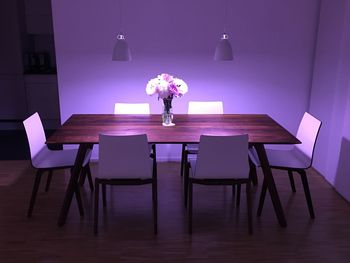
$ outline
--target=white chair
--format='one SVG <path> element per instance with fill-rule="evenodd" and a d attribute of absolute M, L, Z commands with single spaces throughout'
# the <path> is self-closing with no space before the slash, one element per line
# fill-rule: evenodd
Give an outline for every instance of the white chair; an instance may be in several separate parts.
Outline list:
<path fill-rule="evenodd" d="M 149 115 L 150 113 L 150 107 L 149 103 L 115 103 L 114 114 L 118 114 L 125 115 L 129 114 L 134 115 Z M 154 156 L 156 154 L 155 151 L 156 151 L 155 146 L 156 145 L 150 145 L 151 149 L 152 148 Z"/>
<path fill-rule="evenodd" d="M 221 101 L 189 101 L 188 108 L 188 114 L 222 114 L 224 113 L 223 106 L 223 102 Z M 196 154 L 198 151 L 198 145 L 196 144 L 182 144 L 181 168 L 181 176 L 183 176 L 185 164 L 189 154 Z"/>
<path fill-rule="evenodd" d="M 27 216 L 31 217 L 40 183 L 41 177 L 44 172 L 49 172 L 45 189 L 45 191 L 48 191 L 52 176 L 54 170 L 63 169 L 69 169 L 73 168 L 78 149 L 62 150 L 50 150 L 45 143 L 46 142 L 46 138 L 43 126 L 40 117 L 38 113 L 35 113 L 25 120 L 23 122 L 27 136 L 30 150 L 31 162 L 32 166 L 37 169 L 37 171 L 31 197 Z M 91 190 L 93 191 L 93 185 L 89 163 L 91 152 L 89 150 L 85 158 L 82 171 L 88 175 Z M 81 215 L 82 213 L 82 205 L 78 188 L 76 191 L 76 196 Z"/>
<path fill-rule="evenodd" d="M 221 101 L 189 101 L 188 108 L 188 114 L 222 114 L 224 113 L 223 106 L 223 102 Z"/>
<path fill-rule="evenodd" d="M 121 115 L 149 115 L 150 113 L 150 107 L 149 103 L 115 103 L 114 112 L 114 114 Z M 156 158 L 156 145 L 152 143 L 149 147 L 152 156 L 150 157 Z M 106 202 L 106 185 L 102 185 L 103 197 L 104 202 Z"/>
<path fill-rule="evenodd" d="M 157 234 L 157 166 L 155 158 L 150 159 L 150 155 L 147 138 L 146 134 L 138 135 L 121 136 L 109 135 L 104 135 L 100 134 L 99 139 L 99 172 L 95 179 L 95 195 L 94 218 L 94 230 L 95 236 L 98 232 L 99 202 L 99 185 L 135 185 L 152 184 L 152 199 L 153 209 L 154 233 Z M 103 203 L 105 207 L 105 195 L 103 195 Z"/>
<path fill-rule="evenodd" d="M 185 182 L 185 188 L 188 188 L 188 205 L 189 213 L 188 230 L 191 235 L 192 232 L 192 214 L 193 184 L 212 185 L 225 185 L 246 184 L 247 205 L 248 217 L 248 225 L 249 233 L 252 234 L 252 211 L 250 187 L 248 152 L 248 135 L 229 136 L 211 136 L 201 135 L 197 159 L 193 159 L 186 163 Z M 185 193 L 185 198 L 187 198 L 187 190 Z"/>
<path fill-rule="evenodd" d="M 133 114 L 146 115 L 150 114 L 150 107 L 148 103 L 115 103 L 114 112 L 114 114 Z"/>
<path fill-rule="evenodd" d="M 301 141 L 301 144 L 294 145 L 287 149 L 266 148 L 266 152 L 269 162 L 271 168 L 288 171 L 291 187 L 293 192 L 296 192 L 294 180 L 293 176 L 293 172 L 296 172 L 300 174 L 308 207 L 309 213 L 311 218 L 315 218 L 313 206 L 306 173 L 305 170 L 311 167 L 312 163 L 315 146 L 322 122 L 317 119 L 308 113 L 305 112 L 299 126 L 296 137 Z M 259 203 L 258 216 L 262 215 L 261 214 L 265 198 L 267 187 L 264 181 Z M 251 149 L 250 155 L 256 166 L 260 166 L 259 160 L 256 151 Z"/>

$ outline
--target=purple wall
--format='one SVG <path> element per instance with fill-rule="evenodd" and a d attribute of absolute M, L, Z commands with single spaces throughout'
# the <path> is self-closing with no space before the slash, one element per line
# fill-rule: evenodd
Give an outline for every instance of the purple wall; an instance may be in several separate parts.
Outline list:
<path fill-rule="evenodd" d="M 350 0 L 340 0 L 336 1 L 328 0 L 323 0 L 322 3 L 319 32 L 313 83 L 310 104 L 310 111 L 323 121 L 323 125 L 321 129 L 319 141 L 317 146 L 314 165 L 337 190 L 348 200 L 350 200 L 350 165 L 349 161 L 350 151 L 350 60 Z"/>
<path fill-rule="evenodd" d="M 234 62 L 219 62 L 213 61 L 214 50 L 223 29 L 225 0 L 176 0 L 132 0 L 122 1 L 124 31 L 132 51 L 133 62 L 115 62 L 110 59 L 116 35 L 119 30 L 119 13 L 116 0 L 99 1 L 95 0 L 61 0 L 52 2 L 57 60 L 61 117 L 63 122 L 73 113 L 112 113 L 114 102 L 150 102 L 152 113 L 161 113 L 161 103 L 154 97 L 148 97 L 145 92 L 145 87 L 148 80 L 163 72 L 174 75 L 186 81 L 190 90 L 183 98 L 174 100 L 174 113 L 186 113 L 188 100 L 223 100 L 225 113 L 268 113 L 292 132 L 295 132 L 302 114 L 308 108 L 312 71 L 313 55 L 316 33 L 319 0 L 243 0 L 229 1 L 227 31 L 231 39 L 235 58 Z"/>

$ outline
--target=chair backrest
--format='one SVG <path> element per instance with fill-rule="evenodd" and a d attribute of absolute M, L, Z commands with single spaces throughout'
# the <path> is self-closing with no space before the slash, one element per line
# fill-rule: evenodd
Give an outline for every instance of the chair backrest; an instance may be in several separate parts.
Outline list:
<path fill-rule="evenodd" d="M 232 136 L 214 136 L 202 135 L 200 138 L 199 148 L 197 162 L 195 170 L 195 178 L 200 178 L 207 179 L 211 178 L 216 179 L 225 179 L 229 178 L 238 179 L 249 178 L 248 148 L 248 134 Z"/>
<path fill-rule="evenodd" d="M 150 108 L 149 103 L 115 103 L 114 114 L 134 114 L 145 115 L 150 114 Z"/>
<path fill-rule="evenodd" d="M 42 149 L 47 148 L 46 143 L 45 145 L 46 139 L 46 138 L 44 130 L 39 114 L 36 112 L 25 120 L 23 122 L 27 137 L 30 149 L 31 160 L 33 161 L 33 160 L 36 156 Z"/>
<path fill-rule="evenodd" d="M 148 145 L 147 134 L 122 136 L 99 134 L 99 171 L 98 178 L 152 178 L 152 164 L 150 158 L 150 153 Z"/>
<path fill-rule="evenodd" d="M 309 113 L 305 112 L 299 126 L 296 137 L 302 142 L 301 144 L 297 144 L 296 147 L 298 149 L 309 158 L 310 158 L 311 162 L 313 157 L 314 149 L 319 132 L 322 122 L 317 119 L 311 115 Z"/>
<path fill-rule="evenodd" d="M 188 114 L 222 114 L 224 113 L 223 108 L 223 102 L 221 101 L 190 101 L 188 107 Z"/>

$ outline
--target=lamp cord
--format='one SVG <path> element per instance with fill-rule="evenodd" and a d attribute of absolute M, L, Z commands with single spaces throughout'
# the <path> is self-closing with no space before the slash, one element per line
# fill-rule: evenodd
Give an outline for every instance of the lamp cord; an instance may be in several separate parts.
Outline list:
<path fill-rule="evenodd" d="M 222 33 L 226 34 L 227 33 L 226 31 L 227 27 L 228 13 L 228 0 L 226 0 L 225 10 L 224 15 L 224 32 Z"/>
<path fill-rule="evenodd" d="M 120 32 L 118 33 L 123 33 L 122 13 L 122 5 L 121 0 L 118 0 L 119 17 Z"/>

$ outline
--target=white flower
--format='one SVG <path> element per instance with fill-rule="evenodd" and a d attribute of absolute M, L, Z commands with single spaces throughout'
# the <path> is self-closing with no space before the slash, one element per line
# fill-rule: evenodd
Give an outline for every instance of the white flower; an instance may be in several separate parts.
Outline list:
<path fill-rule="evenodd" d="M 188 87 L 186 83 L 182 80 L 165 73 L 162 74 L 157 76 L 157 78 L 152 78 L 154 79 L 149 80 L 146 86 L 146 93 L 149 95 L 153 95 L 157 93 L 158 94 L 158 98 L 162 98 L 163 99 L 169 97 L 169 96 L 174 97 L 178 97 L 183 95 L 188 92 Z"/>
<path fill-rule="evenodd" d="M 152 95 L 156 93 L 157 92 L 158 80 L 156 79 L 150 79 L 152 80 L 148 81 L 146 88 L 146 92 L 148 95 Z"/>
<path fill-rule="evenodd" d="M 161 99 L 168 97 L 170 95 L 168 89 L 168 82 L 164 81 L 166 80 L 160 79 L 157 87 L 157 91 L 159 98 L 163 98 Z"/>

